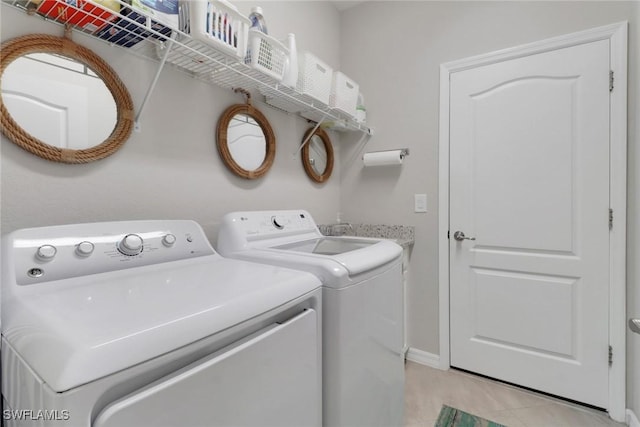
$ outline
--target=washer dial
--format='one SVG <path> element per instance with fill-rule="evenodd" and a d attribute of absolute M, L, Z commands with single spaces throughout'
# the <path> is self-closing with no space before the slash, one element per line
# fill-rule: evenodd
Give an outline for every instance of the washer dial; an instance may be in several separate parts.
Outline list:
<path fill-rule="evenodd" d="M 118 244 L 118 250 L 125 255 L 132 256 L 137 255 L 141 253 L 143 249 L 143 239 L 139 235 L 135 234 L 127 234 Z"/>
<path fill-rule="evenodd" d="M 285 224 L 285 222 L 283 218 L 278 216 L 272 216 L 271 219 L 271 221 L 275 228 L 279 229 L 280 230 L 284 228 Z"/>

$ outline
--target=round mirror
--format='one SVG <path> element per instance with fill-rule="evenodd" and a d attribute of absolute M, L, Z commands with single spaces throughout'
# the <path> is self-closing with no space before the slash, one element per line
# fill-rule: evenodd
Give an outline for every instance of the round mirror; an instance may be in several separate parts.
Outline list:
<path fill-rule="evenodd" d="M 224 112 L 218 122 L 217 129 L 217 145 L 220 156 L 227 167 L 235 174 L 246 179 L 255 179 L 260 177 L 268 171 L 274 161 L 275 153 L 275 138 L 272 128 L 264 115 L 258 110 L 249 104 L 238 104 L 230 107 Z"/>
<path fill-rule="evenodd" d="M 114 71 L 96 54 L 66 38 L 35 34 L 21 37 L 3 43 L 0 52 L 1 106 L 2 131 L 10 140 L 30 152 L 46 159 L 66 163 L 85 163 L 103 158 L 115 152 L 128 138 L 133 126 L 133 103 L 127 90 Z"/>
<path fill-rule="evenodd" d="M 319 128 L 314 131 L 313 128 L 307 131 L 303 138 L 303 143 L 309 139 L 302 149 L 301 156 L 304 169 L 308 176 L 315 182 L 322 183 L 328 180 L 331 175 L 334 161 L 333 148 L 329 137 L 325 131 Z"/>

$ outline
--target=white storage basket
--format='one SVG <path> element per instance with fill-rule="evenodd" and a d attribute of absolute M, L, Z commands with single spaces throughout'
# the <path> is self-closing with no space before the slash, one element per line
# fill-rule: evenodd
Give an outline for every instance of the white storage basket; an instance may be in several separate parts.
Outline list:
<path fill-rule="evenodd" d="M 326 105 L 329 105 L 330 99 L 333 72 L 332 68 L 312 54 L 304 51 L 299 57 L 299 70 L 297 86 L 298 92 L 308 95 Z"/>
<path fill-rule="evenodd" d="M 247 49 L 247 42 L 250 20 L 238 12 L 235 6 L 223 0 L 190 0 L 181 2 L 181 30 L 188 34 L 193 38 L 216 49 L 241 60 L 245 57 Z"/>
<path fill-rule="evenodd" d="M 289 49 L 284 46 L 281 42 L 255 29 L 249 29 L 249 40 L 245 62 L 255 69 L 281 82 L 284 75 L 285 66 L 289 56 Z"/>
<path fill-rule="evenodd" d="M 333 76 L 331 96 L 330 97 L 330 107 L 340 110 L 355 118 L 357 102 L 359 91 L 359 85 L 341 72 L 334 72 Z"/>

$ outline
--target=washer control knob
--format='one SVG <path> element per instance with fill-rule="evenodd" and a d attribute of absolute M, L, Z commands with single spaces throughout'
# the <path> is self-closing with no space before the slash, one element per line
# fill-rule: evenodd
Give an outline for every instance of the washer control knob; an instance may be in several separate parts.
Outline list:
<path fill-rule="evenodd" d="M 38 248 L 36 253 L 36 257 L 42 261 L 51 261 L 55 256 L 57 252 L 57 251 L 56 247 L 52 245 L 46 244 L 47 245 L 43 245 Z"/>
<path fill-rule="evenodd" d="M 94 244 L 88 241 L 84 241 L 79 243 L 76 247 L 76 254 L 82 257 L 86 257 L 90 256 L 93 252 L 95 248 Z"/>
<path fill-rule="evenodd" d="M 118 247 L 121 253 L 130 256 L 136 255 L 141 253 L 143 249 L 143 239 L 139 235 L 135 234 L 128 234 L 119 242 Z"/>
<path fill-rule="evenodd" d="M 163 245 L 167 247 L 171 247 L 175 244 L 176 240 L 176 236 L 172 234 L 167 234 L 163 237 L 162 241 Z"/>
<path fill-rule="evenodd" d="M 280 217 L 276 216 L 272 216 L 271 221 L 275 228 L 279 229 L 283 229 L 285 224 L 285 221 Z"/>

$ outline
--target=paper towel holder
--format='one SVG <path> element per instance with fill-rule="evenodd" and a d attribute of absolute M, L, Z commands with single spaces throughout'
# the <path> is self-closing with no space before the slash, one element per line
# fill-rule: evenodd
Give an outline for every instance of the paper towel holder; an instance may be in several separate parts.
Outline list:
<path fill-rule="evenodd" d="M 400 150 L 400 158 L 403 159 L 410 154 L 410 152 L 409 148 L 405 148 L 401 149 L 398 150 Z M 399 149 L 393 149 L 391 150 L 384 150 L 382 151 L 368 152 L 364 154 L 383 153 L 392 151 L 396 151 Z"/>
<path fill-rule="evenodd" d="M 402 149 L 397 149 L 373 152 L 368 152 L 362 155 L 362 159 L 365 167 L 375 166 L 379 166 L 402 165 L 404 158 L 409 155 L 409 148 L 404 148 Z"/>

